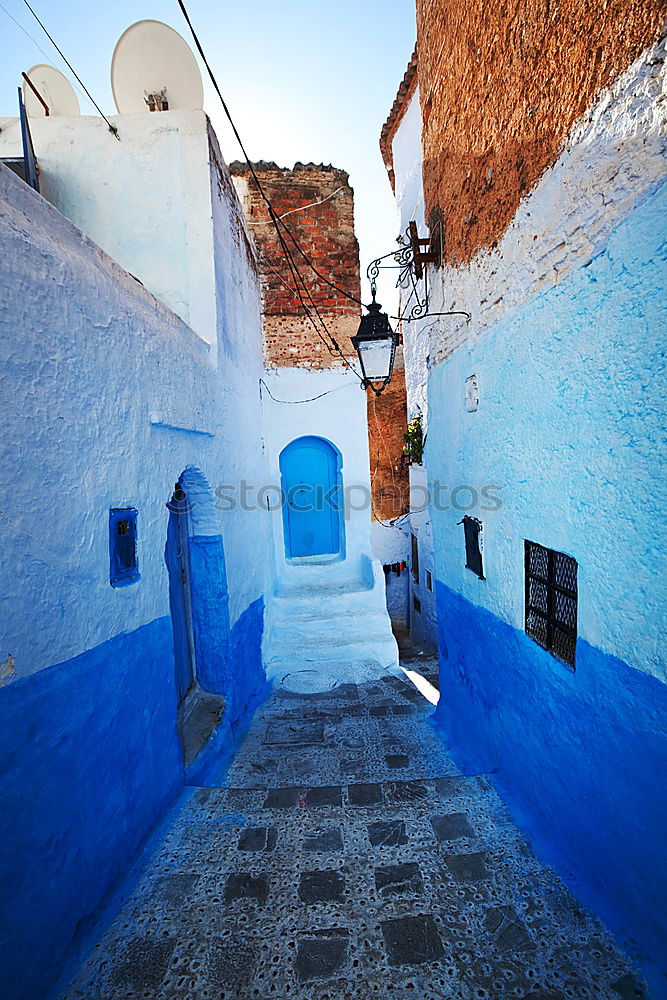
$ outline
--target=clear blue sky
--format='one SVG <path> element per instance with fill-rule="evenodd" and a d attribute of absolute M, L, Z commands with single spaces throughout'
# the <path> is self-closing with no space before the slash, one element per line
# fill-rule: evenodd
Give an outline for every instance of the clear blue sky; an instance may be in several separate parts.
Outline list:
<path fill-rule="evenodd" d="M 337 0 L 336 4 L 313 0 L 247 0 L 233 3 L 216 0 L 186 0 L 186 5 L 251 157 L 290 166 L 297 160 L 331 163 L 348 171 L 355 191 L 357 233 L 361 244 L 362 275 L 369 260 L 393 248 L 398 226 L 393 200 L 378 146 L 379 135 L 415 44 L 414 0 Z M 109 70 L 113 48 L 123 29 L 138 19 L 151 18 L 167 22 L 192 43 L 176 0 L 114 0 L 106 5 L 85 0 L 29 0 L 105 113 L 116 113 L 110 89 Z M 16 91 L 21 72 L 42 61 L 54 64 L 75 82 L 21 0 L 0 0 L 0 33 L 3 55 L 0 65 L 0 116 L 16 116 Z M 240 155 L 202 66 L 205 90 L 205 108 L 214 123 L 226 160 L 231 161 Z M 378 289 L 378 298 L 391 305 L 391 272 L 385 272 L 385 284 Z M 9 19 L 5 9 L 31 34 L 44 53 Z M 85 97 L 79 96 L 82 114 L 95 114 Z M 368 299 L 368 288 L 362 277 L 363 299 Z"/>

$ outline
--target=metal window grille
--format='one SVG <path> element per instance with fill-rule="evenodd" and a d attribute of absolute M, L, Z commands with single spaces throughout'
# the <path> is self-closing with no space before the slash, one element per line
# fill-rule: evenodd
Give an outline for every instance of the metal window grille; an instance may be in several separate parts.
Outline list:
<path fill-rule="evenodd" d="M 574 668 L 577 636 L 577 563 L 574 558 L 526 540 L 525 545 L 525 630 L 530 637 L 550 653 Z"/>
<path fill-rule="evenodd" d="M 466 567 L 476 574 L 481 579 L 485 579 L 483 569 L 483 560 L 481 546 L 481 538 L 482 522 L 475 518 L 465 515 L 460 523 L 464 524 L 466 560 Z"/>

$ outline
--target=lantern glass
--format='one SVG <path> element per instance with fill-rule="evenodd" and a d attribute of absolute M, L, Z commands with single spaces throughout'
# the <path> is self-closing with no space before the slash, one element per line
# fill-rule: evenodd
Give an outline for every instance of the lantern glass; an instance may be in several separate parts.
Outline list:
<path fill-rule="evenodd" d="M 377 340 L 371 340 L 359 343 L 357 348 L 364 375 L 369 381 L 383 381 L 390 378 L 394 351 L 393 335 L 389 335 Z"/>

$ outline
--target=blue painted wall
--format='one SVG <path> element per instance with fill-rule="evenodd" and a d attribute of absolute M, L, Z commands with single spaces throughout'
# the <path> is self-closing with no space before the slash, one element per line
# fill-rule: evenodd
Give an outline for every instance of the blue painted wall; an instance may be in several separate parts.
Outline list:
<path fill-rule="evenodd" d="M 169 579 L 164 557 L 168 502 L 176 477 L 185 469 L 202 469 L 212 482 L 267 482 L 262 444 L 258 378 L 262 368 L 259 286 L 252 254 L 245 253 L 241 211 L 229 180 L 197 187 L 195 222 L 204 231 L 215 213 L 213 244 L 198 243 L 190 262 L 215 257 L 215 301 L 194 297 L 190 305 L 207 314 L 206 334 L 218 342 L 214 350 L 14 174 L 0 164 L 0 286 L 13 290 L 0 314 L 0 342 L 5 362 L 6 472 L 0 485 L 0 521 L 5 542 L 0 607 L 0 664 L 16 664 L 0 684 L 0 998 L 35 1000 L 44 994 L 144 838 L 183 783 L 182 754 L 177 740 L 172 628 L 169 616 Z M 206 532 L 218 540 L 194 546 L 206 573 L 202 676 L 212 691 L 231 683 L 230 708 L 237 717 L 256 691 L 269 518 L 241 510 L 221 516 L 212 503 Z M 109 508 L 120 506 L 137 508 L 140 580 L 119 589 L 109 584 Z M 207 121 L 198 116 L 197 163 L 206 165 Z M 121 212 L 130 241 L 140 215 Z M 243 649 L 249 656 L 230 671 L 229 660 Z M 224 565 L 220 532 L 224 534 L 228 566 Z"/>
<path fill-rule="evenodd" d="M 259 703 L 259 701 L 269 692 L 262 660 L 262 639 L 264 616 L 264 601 L 261 597 L 247 608 L 232 627 L 230 643 L 230 665 L 235 674 L 234 692 L 235 696 L 231 717 L 234 724 Z"/>
<path fill-rule="evenodd" d="M 84 932 L 104 897 L 183 782 L 182 757 L 176 733 L 176 695 L 174 686 L 171 619 L 166 617 L 108 641 L 87 652 L 0 689 L 0 987 L 0 995 L 7 1000 L 34 1000 L 45 995 L 75 936 Z"/>
<path fill-rule="evenodd" d="M 667 773 L 665 618 L 661 588 L 667 539 L 665 527 L 664 411 L 658 386 L 665 367 L 662 344 L 667 220 L 667 186 L 656 190 L 619 225 L 593 259 L 544 292 L 533 296 L 430 372 L 427 462 L 431 483 L 472 485 L 479 500 L 469 512 L 483 521 L 485 581 L 466 570 L 461 510 L 431 507 L 435 543 L 442 696 L 437 718 L 446 725 L 459 761 L 472 770 L 497 771 L 497 780 L 517 816 L 565 871 L 574 873 L 582 894 L 620 934 L 635 941 L 658 993 L 666 989 L 656 966 L 667 967 L 667 944 L 663 927 L 667 892 L 665 777 Z M 524 538 L 566 553 L 578 560 L 579 636 L 575 673 L 535 645 L 524 633 Z M 465 379 L 477 374 L 481 402 L 476 413 L 465 410 Z M 492 483 L 503 505 L 484 504 L 481 490 Z"/>
<path fill-rule="evenodd" d="M 270 689 L 263 666 L 261 649 L 264 620 L 264 599 L 260 598 L 248 607 L 231 628 L 227 645 L 228 653 L 227 661 L 231 684 L 231 691 L 222 722 L 206 749 L 188 768 L 186 779 L 188 784 L 215 787 L 223 783 L 227 766 L 256 708 L 268 694 Z"/>
<path fill-rule="evenodd" d="M 438 582 L 436 586 L 439 619 L 442 697 L 436 716 L 466 773 L 493 773 L 503 796 L 527 830 L 562 870 L 575 872 L 581 894 L 621 935 L 633 938 L 645 960 L 667 957 L 667 928 L 663 919 L 667 897 L 667 866 L 665 859 L 667 745 L 663 723 L 667 715 L 667 685 L 582 641 L 578 641 L 576 676 L 525 635 Z"/>
<path fill-rule="evenodd" d="M 193 622 L 195 638 L 197 679 L 203 688 L 230 698 L 234 687 L 233 667 L 229 657 L 229 639 L 230 633 L 229 602 L 222 535 L 190 537 L 190 561 Z"/>

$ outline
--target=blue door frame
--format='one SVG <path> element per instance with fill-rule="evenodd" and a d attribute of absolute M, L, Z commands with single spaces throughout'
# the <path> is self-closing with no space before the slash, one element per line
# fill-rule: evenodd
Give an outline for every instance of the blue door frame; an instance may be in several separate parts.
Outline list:
<path fill-rule="evenodd" d="M 280 454 L 281 483 L 283 492 L 283 521 L 285 552 L 288 559 L 318 556 L 344 555 L 342 464 L 340 452 L 327 440 L 312 435 L 293 440 Z"/>

